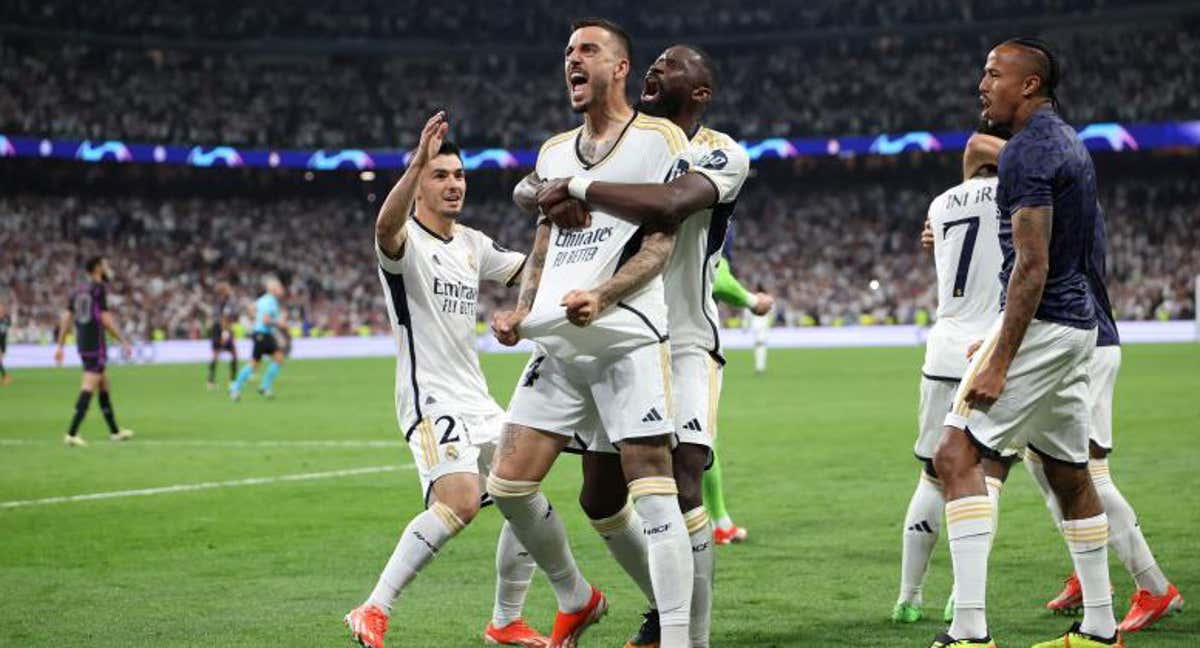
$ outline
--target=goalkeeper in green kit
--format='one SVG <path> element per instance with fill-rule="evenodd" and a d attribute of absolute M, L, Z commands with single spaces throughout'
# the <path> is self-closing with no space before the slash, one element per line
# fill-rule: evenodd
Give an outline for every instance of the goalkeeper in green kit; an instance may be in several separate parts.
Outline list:
<path fill-rule="evenodd" d="M 714 540 L 717 544 L 739 543 L 747 538 L 747 530 L 734 524 L 726 508 L 723 493 L 721 465 L 714 438 L 713 463 L 710 469 L 704 473 L 703 482 L 704 504 L 715 521 Z M 764 317 L 773 309 L 774 298 L 764 292 L 752 293 L 745 289 L 732 274 L 728 260 L 722 257 L 717 264 L 714 276 L 713 297 L 718 301 L 735 307 L 749 309 L 755 316 Z M 756 364 L 758 364 L 758 342 L 756 338 Z"/>

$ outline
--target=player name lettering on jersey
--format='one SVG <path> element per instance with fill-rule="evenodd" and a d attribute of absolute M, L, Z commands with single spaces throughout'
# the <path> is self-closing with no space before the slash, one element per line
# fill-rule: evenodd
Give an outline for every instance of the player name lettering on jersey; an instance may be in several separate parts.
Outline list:
<path fill-rule="evenodd" d="M 928 216 L 934 236 L 934 257 L 937 279 L 938 304 L 936 321 L 928 336 L 922 372 L 928 377 L 959 380 L 966 370 L 966 349 L 973 342 L 983 338 L 999 313 L 1001 286 L 999 274 L 1003 259 L 998 237 L 998 220 L 996 202 L 997 178 L 976 176 L 946 191 L 931 202 Z"/>

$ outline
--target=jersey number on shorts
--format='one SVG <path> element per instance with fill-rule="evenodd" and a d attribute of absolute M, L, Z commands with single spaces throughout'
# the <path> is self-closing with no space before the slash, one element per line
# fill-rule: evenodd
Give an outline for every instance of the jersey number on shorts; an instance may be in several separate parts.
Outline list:
<path fill-rule="evenodd" d="M 954 226 L 967 225 L 967 232 L 964 238 L 960 254 L 953 291 L 953 297 L 963 297 L 964 293 L 978 232 L 980 225 L 980 217 L 971 217 L 944 223 L 943 228 L 943 238 Z"/>
<path fill-rule="evenodd" d="M 532 387 L 534 383 L 540 376 L 538 370 L 547 356 L 541 356 L 536 358 L 535 358 L 529 366 L 523 378 L 522 383 L 522 387 Z"/>
<path fill-rule="evenodd" d="M 450 415 L 444 415 L 437 418 L 434 423 L 435 430 L 442 421 L 446 421 L 446 427 L 439 442 L 441 444 L 459 442 L 460 439 L 458 435 L 451 436 L 456 426 L 456 422 Z"/>

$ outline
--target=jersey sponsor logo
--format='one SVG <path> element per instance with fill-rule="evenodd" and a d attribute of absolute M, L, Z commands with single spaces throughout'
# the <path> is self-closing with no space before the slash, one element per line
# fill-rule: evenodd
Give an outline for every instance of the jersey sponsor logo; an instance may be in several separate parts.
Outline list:
<path fill-rule="evenodd" d="M 721 149 L 715 149 L 699 160 L 697 166 L 701 168 L 716 170 L 724 169 L 728 162 L 728 157 Z"/>
<path fill-rule="evenodd" d="M 577 231 L 559 230 L 554 243 L 557 248 L 565 248 L 556 253 L 552 266 L 554 267 L 591 261 L 598 253 L 599 245 L 611 238 L 613 231 L 612 227 L 600 227 Z"/>
<path fill-rule="evenodd" d="M 441 312 L 452 314 L 475 316 L 478 291 L 477 287 L 472 286 L 455 281 L 448 281 L 435 277 L 433 284 L 433 291 L 434 295 L 441 298 Z"/>

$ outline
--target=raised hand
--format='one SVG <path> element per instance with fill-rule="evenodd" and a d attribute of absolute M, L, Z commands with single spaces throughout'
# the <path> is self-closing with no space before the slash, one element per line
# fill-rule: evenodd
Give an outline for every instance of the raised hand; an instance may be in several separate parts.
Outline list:
<path fill-rule="evenodd" d="M 421 132 L 419 142 L 410 159 L 410 166 L 420 167 L 436 156 L 444 141 L 449 125 L 446 119 L 446 111 L 437 111 L 426 123 Z"/>

